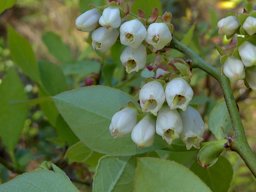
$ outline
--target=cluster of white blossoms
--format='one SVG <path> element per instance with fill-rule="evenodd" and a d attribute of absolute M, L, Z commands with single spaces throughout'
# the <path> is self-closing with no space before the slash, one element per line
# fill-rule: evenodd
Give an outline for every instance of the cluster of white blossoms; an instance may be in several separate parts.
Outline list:
<path fill-rule="evenodd" d="M 118 112 L 113 117 L 109 128 L 113 137 L 120 137 L 131 132 L 131 138 L 136 145 L 140 147 L 147 147 L 153 144 L 155 133 L 160 136 L 170 145 L 175 139 L 181 138 L 186 145 L 187 149 L 191 149 L 192 147 L 199 148 L 200 144 L 203 140 L 203 135 L 205 131 L 205 125 L 199 112 L 188 105 L 193 96 L 193 91 L 189 84 L 183 79 L 178 77 L 173 79 L 164 86 L 158 81 L 154 80 L 147 83 L 142 87 L 139 93 L 139 98 L 141 110 L 144 114 L 143 118 L 137 122 L 138 112 L 134 107 L 127 107 Z"/>
<path fill-rule="evenodd" d="M 155 134 L 159 134 L 169 145 L 176 139 L 181 138 L 186 145 L 187 149 L 194 147 L 199 148 L 203 138 L 203 134 L 205 130 L 205 126 L 201 116 L 197 110 L 189 106 L 189 103 L 193 97 L 193 91 L 188 82 L 179 76 L 170 80 L 160 80 L 160 77 L 169 73 L 159 68 L 156 72 L 156 78 L 143 85 L 139 93 L 140 110 L 130 106 L 124 108 L 113 115 L 109 129 L 111 134 L 114 138 L 121 137 L 127 134 L 131 134 L 131 139 L 138 147 L 147 147 L 153 145 Z M 121 17 L 121 12 L 119 8 L 115 6 L 109 6 L 100 13 L 98 9 L 93 9 L 85 12 L 76 19 L 76 25 L 78 29 L 82 31 L 91 32 L 92 41 L 92 45 L 95 50 L 102 52 L 108 51 L 115 43 L 119 37 L 121 44 L 125 46 L 120 56 L 121 62 L 126 69 L 127 73 L 136 72 L 145 68 L 147 63 L 147 49 L 153 52 L 159 51 L 166 47 L 172 40 L 172 35 L 169 24 L 161 21 L 149 23 L 147 27 L 140 19 L 126 20 Z"/>
<path fill-rule="evenodd" d="M 120 41 L 122 45 L 126 46 L 121 54 L 120 59 L 123 65 L 128 73 L 137 72 L 145 67 L 146 63 L 147 53 L 146 47 L 150 46 L 154 52 L 162 49 L 171 42 L 172 38 L 171 32 L 167 23 L 163 22 L 158 22 L 152 23 L 146 28 L 144 24 L 138 19 L 128 20 L 128 21 L 121 17 L 121 12 L 119 8 L 114 6 L 109 6 L 103 10 L 102 14 L 96 8 L 85 12 L 76 19 L 76 25 L 79 30 L 87 32 L 91 32 L 92 44 L 93 48 L 98 51 L 103 52 L 107 52 L 116 42 L 120 35 Z"/>
<path fill-rule="evenodd" d="M 229 16 L 222 19 L 218 22 L 219 33 L 226 36 L 231 37 L 238 34 L 240 38 L 244 39 L 241 44 L 238 44 L 238 48 L 230 55 L 227 58 L 224 63 L 223 69 L 223 73 L 232 81 L 240 80 L 245 79 L 248 85 L 251 89 L 256 90 L 256 47 L 255 43 L 256 27 L 256 17 L 252 16 L 247 16 L 241 24 L 238 18 L 234 16 Z"/>

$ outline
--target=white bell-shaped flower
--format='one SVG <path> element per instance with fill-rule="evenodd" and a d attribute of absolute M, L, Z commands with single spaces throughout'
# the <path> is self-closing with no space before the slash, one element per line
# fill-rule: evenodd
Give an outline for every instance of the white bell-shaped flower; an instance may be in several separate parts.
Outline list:
<path fill-rule="evenodd" d="M 137 72 L 145 67 L 146 63 L 147 54 L 145 46 L 141 45 L 141 46 L 135 49 L 130 47 L 126 47 L 122 53 L 120 57 L 121 62 L 126 69 L 127 74 L 128 73 L 135 72 L 133 71 Z"/>
<path fill-rule="evenodd" d="M 165 47 L 166 45 L 170 43 L 172 39 L 172 35 L 167 25 L 168 24 L 162 23 L 153 23 L 149 25 L 146 39 L 147 43 L 148 43 L 153 46 L 154 50 L 156 51 L 161 49 Z"/>
<path fill-rule="evenodd" d="M 121 25 L 120 30 L 120 40 L 123 45 L 129 46 L 133 48 L 138 48 L 146 37 L 147 33 L 147 31 L 145 27 L 138 19 L 134 19 L 126 22 Z"/>
<path fill-rule="evenodd" d="M 183 127 L 181 118 L 179 113 L 175 110 L 171 110 L 167 107 L 163 107 L 159 112 L 157 116 L 156 127 L 156 133 L 162 137 L 168 144 L 171 144 L 173 140 L 174 140 L 180 137 L 181 132 L 182 134 Z"/>
<path fill-rule="evenodd" d="M 240 25 L 239 22 L 235 16 L 230 16 L 226 17 L 220 20 L 217 24 L 217 25 L 219 29 L 219 34 L 224 35 L 229 35 L 227 36 L 234 34 L 236 30 L 237 30 Z"/>
<path fill-rule="evenodd" d="M 97 28 L 100 16 L 100 15 L 97 9 L 95 8 L 96 9 L 92 9 L 85 12 L 78 17 L 77 18 L 75 22 L 77 28 L 82 31 L 89 32 L 93 31 L 94 30 Z"/>
<path fill-rule="evenodd" d="M 246 71 L 246 81 L 249 86 L 252 90 L 256 90 L 256 66 L 252 66 L 254 67 L 247 68 Z"/>
<path fill-rule="evenodd" d="M 245 67 L 249 67 L 255 65 L 256 65 L 256 46 L 251 43 L 247 41 L 245 41 L 240 47 L 239 45 L 239 50 L 238 48 L 239 54 L 240 56 L 242 61 L 245 66 Z"/>
<path fill-rule="evenodd" d="M 203 140 L 203 135 L 206 129 L 205 126 L 204 122 L 199 112 L 193 108 L 192 107 L 188 107 L 187 110 L 180 113 L 183 125 L 182 139 L 186 146 L 186 147 L 188 150 L 192 148 L 192 147 L 199 148 L 200 148 L 200 144 Z"/>
<path fill-rule="evenodd" d="M 126 134 L 130 133 L 135 126 L 137 122 L 137 112 L 134 108 L 128 107 L 127 107 L 123 109 L 114 114 L 112 118 L 111 123 L 109 127 L 110 132 L 113 137 L 120 137 Z"/>
<path fill-rule="evenodd" d="M 113 30 L 109 30 L 104 27 L 101 27 L 92 32 L 92 45 L 94 49 L 99 51 L 101 52 L 105 52 L 107 51 L 113 46 L 117 39 L 119 34 L 119 31 L 114 29 Z"/>
<path fill-rule="evenodd" d="M 100 25 L 108 29 L 114 29 L 118 28 L 121 24 L 121 19 L 120 12 L 119 8 L 115 7 L 108 7 L 104 9 L 102 15 L 99 20 Z"/>
<path fill-rule="evenodd" d="M 139 147 L 148 147 L 152 145 L 154 140 L 155 130 L 155 122 L 154 118 L 149 115 L 146 115 L 133 129 L 131 135 L 132 141 Z"/>
<path fill-rule="evenodd" d="M 242 27 L 243 27 L 244 30 L 250 35 L 252 35 L 256 33 L 256 17 L 248 16 L 244 22 Z"/>
<path fill-rule="evenodd" d="M 165 100 L 165 96 L 163 86 L 157 81 L 153 81 L 146 83 L 141 89 L 139 95 L 140 104 L 143 112 L 150 112 L 155 115 L 157 115 L 158 110 L 159 111 L 163 104 Z"/>
<path fill-rule="evenodd" d="M 192 89 L 190 85 L 182 78 L 174 78 L 168 83 L 165 90 L 166 100 L 171 110 L 172 109 L 181 109 L 184 111 L 185 111 L 189 103 L 192 99 L 194 94 Z"/>
<path fill-rule="evenodd" d="M 245 75 L 244 66 L 242 62 L 238 59 L 234 57 L 229 57 L 224 64 L 223 68 L 223 72 L 227 78 L 228 77 L 231 81 L 241 80 L 239 79 L 244 79 Z"/>

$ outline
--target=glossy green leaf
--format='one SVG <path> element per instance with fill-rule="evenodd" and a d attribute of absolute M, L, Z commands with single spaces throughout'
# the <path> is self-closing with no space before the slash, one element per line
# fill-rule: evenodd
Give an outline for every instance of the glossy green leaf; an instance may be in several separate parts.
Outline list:
<path fill-rule="evenodd" d="M 16 0 L 0 0 L 0 14 L 7 9 L 11 8 L 16 2 Z"/>
<path fill-rule="evenodd" d="M 138 10 L 142 10 L 144 12 L 146 17 L 149 17 L 152 13 L 152 12 L 156 7 L 159 11 L 160 16 L 162 13 L 162 8 L 161 1 L 159 0 L 138 0 L 134 1 L 134 2 L 132 6 L 132 12 L 136 14 L 138 13 Z"/>
<path fill-rule="evenodd" d="M 199 166 L 197 162 L 195 162 L 193 166 L 191 168 L 192 171 L 197 175 L 211 188 L 213 192 L 225 192 L 229 191 L 230 184 L 232 180 L 233 174 L 233 169 L 231 165 L 227 159 L 223 157 L 220 157 L 216 164 L 211 167 L 206 169 Z"/>
<path fill-rule="evenodd" d="M 66 153 L 65 155 L 65 159 L 66 157 L 70 163 L 77 162 L 84 162 L 91 156 L 92 152 L 92 150 L 87 147 L 81 142 L 80 141 L 76 143 L 70 147 L 69 148 Z"/>
<path fill-rule="evenodd" d="M 135 172 L 135 161 L 131 159 L 129 162 L 129 158 L 107 157 L 105 157 L 100 160 L 94 179 L 93 188 L 93 192 L 121 192 L 119 191 L 126 192 L 132 192 L 133 188 L 133 180 Z"/>
<path fill-rule="evenodd" d="M 44 169 L 39 169 L 30 173 L 27 173 L 23 174 L 4 184 L 0 185 L 0 192 L 65 192 L 63 191 L 72 192 L 79 192 L 79 190 L 74 186 L 66 175 L 64 175 L 64 172 L 59 170 L 59 169 L 54 168 L 57 166 L 55 166 L 52 171 Z"/>
<path fill-rule="evenodd" d="M 209 123 L 208 121 L 210 131 L 212 132 L 217 139 L 221 139 L 226 137 L 231 130 L 232 126 L 230 118 L 226 105 L 225 101 L 222 101 L 215 105 L 215 106 L 210 113 L 209 118 Z"/>
<path fill-rule="evenodd" d="M 14 69 L 10 69 L 7 73 L 0 87 L 0 136 L 3 143 L 9 150 L 13 150 L 18 142 L 20 134 L 24 125 L 28 112 L 28 106 L 23 102 L 27 100 L 26 92 L 25 93 L 23 84 L 21 82 L 17 74 Z"/>
<path fill-rule="evenodd" d="M 140 158 L 136 169 L 135 178 L 135 185 L 134 192 L 153 192 L 160 191 L 191 192 L 209 192 L 211 191 L 207 185 L 203 182 L 195 174 L 185 167 L 173 161 L 164 160 L 155 158 Z"/>
<path fill-rule="evenodd" d="M 22 36 L 11 27 L 9 25 L 7 33 L 7 37 L 8 45 L 10 50 L 11 56 L 14 61 L 22 70 L 25 74 L 33 80 L 38 83 L 40 83 L 40 77 L 39 68 L 37 64 L 35 55 L 31 46 L 29 42 Z"/>
<path fill-rule="evenodd" d="M 115 139 L 110 135 L 108 126 L 109 128 L 110 121 L 114 113 L 118 111 L 123 107 L 127 106 L 128 102 L 132 102 L 137 106 L 137 102 L 131 97 L 125 93 L 119 90 L 108 87 L 102 86 L 90 86 L 92 87 L 87 87 L 65 92 L 54 97 L 55 102 L 58 109 L 64 119 L 68 124 L 79 139 L 87 146 L 93 150 L 103 154 L 118 155 L 126 155 L 124 156 L 133 155 L 139 153 L 143 153 L 147 151 L 153 150 L 163 146 L 156 141 L 156 145 L 148 148 L 143 149 L 137 148 L 135 144 L 131 140 L 130 135 L 120 138 Z"/>
<path fill-rule="evenodd" d="M 39 66 L 41 79 L 43 86 L 44 90 L 46 90 L 48 94 L 53 95 L 55 95 L 66 90 L 67 90 L 67 85 L 65 77 L 62 70 L 61 69 L 58 65 L 49 63 L 50 62 L 39 62 Z"/>
<path fill-rule="evenodd" d="M 71 51 L 67 44 L 64 43 L 59 35 L 53 32 L 47 32 L 43 34 L 42 39 L 45 45 L 47 46 L 49 53 L 53 55 L 56 59 L 62 63 L 66 63 L 72 61 L 72 56 Z"/>

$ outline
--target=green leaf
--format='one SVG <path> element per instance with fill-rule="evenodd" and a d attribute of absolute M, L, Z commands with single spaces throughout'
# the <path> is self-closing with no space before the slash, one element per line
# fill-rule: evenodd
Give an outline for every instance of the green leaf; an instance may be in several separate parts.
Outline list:
<path fill-rule="evenodd" d="M 187 192 L 209 192 L 211 191 L 206 184 L 203 183 L 195 174 L 185 167 L 175 162 L 171 161 L 154 158 L 140 158 L 136 169 L 135 178 L 135 185 L 134 192 L 149 192 L 164 191 Z"/>
<path fill-rule="evenodd" d="M 11 8 L 16 2 L 16 0 L 0 0 L 0 14 L 7 9 Z"/>
<path fill-rule="evenodd" d="M 108 126 L 109 128 L 110 121 L 114 113 L 115 113 L 123 107 L 127 106 L 128 102 L 133 102 L 137 107 L 137 102 L 131 97 L 125 93 L 119 90 L 108 87 L 102 86 L 90 86 L 92 87 L 87 87 L 65 92 L 54 97 L 55 102 L 58 109 L 64 119 L 68 124 L 79 139 L 87 146 L 93 150 L 103 154 L 127 156 L 132 155 L 139 153 L 143 153 L 147 151 L 153 150 L 162 146 L 155 141 L 156 145 L 149 148 L 141 149 L 136 147 L 136 146 L 131 140 L 130 135 L 120 138 L 115 139 L 110 135 Z"/>
<path fill-rule="evenodd" d="M 8 44 L 11 54 L 11 56 L 15 63 L 22 69 L 25 74 L 33 80 L 38 83 L 40 83 L 40 76 L 39 69 L 37 64 L 35 55 L 31 46 L 29 42 L 12 28 L 9 25 L 7 33 L 7 38 Z"/>
<path fill-rule="evenodd" d="M 0 133 L 1 139 L 4 145 L 10 150 L 14 149 L 19 139 L 20 134 L 24 125 L 28 112 L 28 108 L 24 101 L 28 100 L 25 92 L 23 84 L 21 82 L 17 74 L 14 69 L 10 69 L 7 73 L 0 87 Z"/>
<path fill-rule="evenodd" d="M 64 43 L 59 35 L 53 32 L 47 32 L 43 34 L 42 39 L 44 43 L 47 47 L 49 52 L 50 53 L 59 61 L 62 63 L 66 63 L 72 61 L 72 56 L 70 48 Z"/>
<path fill-rule="evenodd" d="M 64 175 L 64 172 L 59 170 L 60 169 L 55 167 L 57 166 L 53 167 L 53 171 L 42 169 L 37 170 L 30 173 L 26 173 L 16 177 L 16 178 L 4 184 L 0 185 L 0 192 L 47 192 L 45 191 L 54 192 L 65 192 L 63 191 L 72 192 L 79 192 L 66 175 Z"/>
<path fill-rule="evenodd" d="M 221 139 L 225 138 L 232 129 L 232 126 L 230 118 L 226 105 L 225 101 L 222 101 L 215 105 L 215 106 L 210 113 L 209 118 L 209 123 L 208 121 L 210 131 L 212 132 L 217 139 Z"/>
<path fill-rule="evenodd" d="M 81 142 L 80 141 L 76 143 L 70 147 L 68 149 L 65 155 L 65 159 L 66 158 L 68 159 L 70 163 L 77 162 L 81 162 L 81 163 L 86 161 L 91 155 L 92 154 L 92 150 L 87 147 Z"/>
<path fill-rule="evenodd" d="M 63 144 L 65 145 L 67 144 L 71 145 L 78 141 L 77 137 L 74 134 L 70 128 L 59 113 L 52 98 L 42 90 L 40 88 L 39 93 L 40 97 L 43 98 L 43 102 L 40 103 L 40 106 L 45 115 L 52 126 L 56 129 L 57 135 L 58 140 Z"/>
<path fill-rule="evenodd" d="M 233 174 L 233 169 L 231 165 L 227 159 L 223 157 L 220 157 L 216 164 L 211 167 L 206 169 L 199 166 L 197 162 L 195 162 L 193 166 L 191 168 L 192 171 L 197 175 L 211 188 L 213 192 L 225 192 L 229 191 L 230 184 L 232 180 Z"/>
<path fill-rule="evenodd" d="M 100 160 L 94 179 L 93 186 L 93 192 L 121 192 L 119 191 L 126 192 L 132 192 L 133 186 L 133 180 L 135 172 L 135 161 L 131 159 L 129 162 L 129 158 L 125 157 L 126 158 L 110 157 L 105 157 Z"/>
<path fill-rule="evenodd" d="M 145 12 L 145 16 L 148 17 L 150 17 L 152 13 L 152 12 L 156 7 L 159 11 L 160 16 L 162 13 L 162 5 L 160 0 L 137 0 L 135 1 L 134 2 L 132 6 L 132 12 L 136 14 L 137 14 L 139 9 Z"/>
<path fill-rule="evenodd" d="M 61 69 L 58 65 L 49 63 L 50 62 L 39 62 L 39 66 L 41 79 L 43 86 L 44 90 L 46 90 L 48 94 L 53 95 L 55 95 L 66 90 L 67 90 L 67 85 L 65 77 L 62 70 Z"/>

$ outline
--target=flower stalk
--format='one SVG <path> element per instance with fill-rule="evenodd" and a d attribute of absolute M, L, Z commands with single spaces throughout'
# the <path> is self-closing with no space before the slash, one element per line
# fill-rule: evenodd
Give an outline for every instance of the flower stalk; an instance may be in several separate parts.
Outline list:
<path fill-rule="evenodd" d="M 255 177 L 256 177 L 256 156 L 250 147 L 247 140 L 244 129 L 239 112 L 237 106 L 228 78 L 223 75 L 219 70 L 205 61 L 197 54 L 192 50 L 182 43 L 175 38 L 173 38 L 172 45 L 174 48 L 180 51 L 192 59 L 192 68 L 199 68 L 206 72 L 210 75 L 214 77 L 220 84 L 222 88 L 226 104 L 232 121 L 233 128 L 235 132 L 235 136 L 231 145 L 231 150 L 236 151 L 244 161 Z"/>

